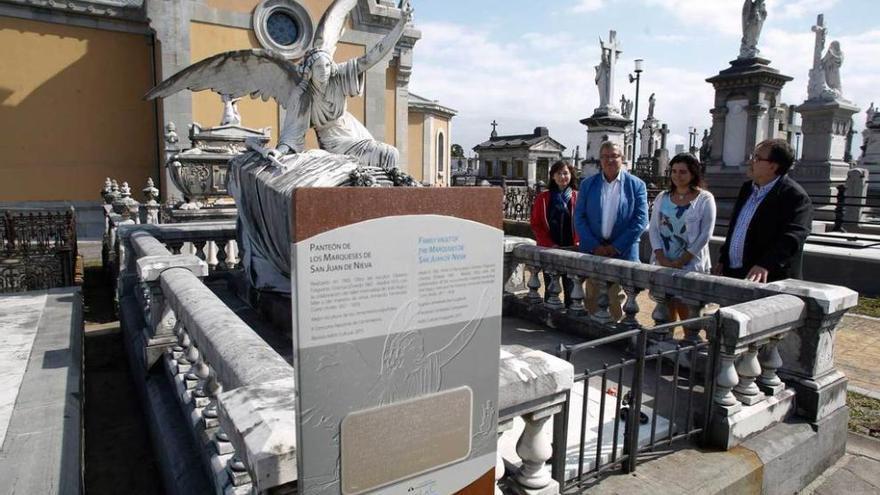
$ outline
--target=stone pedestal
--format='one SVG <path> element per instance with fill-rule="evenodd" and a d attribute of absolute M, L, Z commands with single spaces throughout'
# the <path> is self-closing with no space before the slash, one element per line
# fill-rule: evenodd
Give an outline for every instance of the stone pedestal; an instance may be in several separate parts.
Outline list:
<path fill-rule="evenodd" d="M 775 130 L 778 126 L 779 109 L 782 105 L 779 97 L 782 86 L 794 79 L 769 66 L 770 60 L 756 57 L 747 59 L 738 59 L 730 62 L 731 67 L 722 71 L 717 75 L 706 80 L 715 87 L 715 106 L 710 112 L 713 116 L 711 154 L 706 164 L 706 180 L 717 197 L 735 197 L 742 182 L 746 180 L 746 161 L 757 143 L 776 135 Z M 728 219 L 732 208 L 732 201 L 719 201 L 719 219 Z"/>
<path fill-rule="evenodd" d="M 622 153 L 626 150 L 625 135 L 632 121 L 618 114 L 611 112 L 601 112 L 597 111 L 591 117 L 583 119 L 579 122 L 588 127 L 587 132 L 588 136 L 584 164 L 599 164 L 599 149 L 602 143 L 606 141 L 617 143 Z"/>
<path fill-rule="evenodd" d="M 880 114 L 872 120 L 867 121 L 863 133 L 864 140 L 862 148 L 862 154 L 859 163 L 859 167 L 866 169 L 873 177 L 880 177 Z M 870 184 L 868 188 L 870 193 L 874 195 L 880 195 L 880 183 Z"/>
<path fill-rule="evenodd" d="M 802 115 L 803 146 L 801 158 L 792 171 L 792 177 L 800 183 L 811 196 L 816 203 L 825 204 L 832 202 L 830 197 L 836 196 L 836 185 L 846 180 L 850 165 L 845 161 L 847 136 L 852 127 L 852 117 L 859 111 L 858 107 L 844 101 L 833 101 L 809 100 L 795 109 Z M 823 210 L 829 210 L 833 215 L 833 207 L 827 207 Z"/>

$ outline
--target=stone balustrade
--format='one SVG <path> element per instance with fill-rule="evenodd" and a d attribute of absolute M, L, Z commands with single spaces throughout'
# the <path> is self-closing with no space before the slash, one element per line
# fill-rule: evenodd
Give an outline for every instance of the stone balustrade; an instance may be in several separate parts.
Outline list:
<path fill-rule="evenodd" d="M 145 374 L 158 364 L 171 384 L 177 402 L 189 420 L 189 428 L 217 493 L 264 493 L 292 488 L 297 479 L 294 369 L 235 314 L 201 281 L 209 272 L 206 262 L 195 255 L 175 254 L 172 246 L 195 239 L 222 239 L 234 236 L 234 224 L 210 225 L 187 224 L 126 226 L 119 229 L 120 266 L 118 287 L 129 351 Z M 558 487 L 546 465 L 554 451 L 547 433 L 553 417 L 559 417 L 573 381 L 573 368 L 569 363 L 544 353 L 513 345 L 501 350 L 498 436 L 512 429 L 518 418 L 525 424 L 517 440 L 516 454 L 523 462 L 502 481 L 508 488 L 517 487 L 558 494 Z M 500 480 L 506 471 L 500 453 L 496 476 Z"/>
<path fill-rule="evenodd" d="M 536 319 L 552 327 L 592 337 L 606 336 L 624 327 L 638 326 L 639 305 L 635 296 L 647 289 L 657 303 L 650 317 L 658 326 L 671 322 L 667 302 L 673 299 L 684 303 L 692 314 L 698 314 L 709 303 L 720 305 L 718 338 L 721 347 L 716 401 L 729 425 L 739 422 L 741 429 L 728 428 L 723 445 L 728 448 L 759 428 L 771 416 L 777 421 L 792 411 L 809 421 L 818 422 L 845 405 L 846 377 L 834 368 L 832 350 L 836 327 L 845 312 L 857 303 L 858 293 L 846 288 L 791 279 L 767 284 L 762 284 L 620 260 L 613 260 L 570 251 L 537 247 L 532 240 L 508 237 L 505 241 L 505 293 L 504 314 Z M 618 283 L 627 295 L 621 325 L 611 325 L 608 297 L 600 294 L 595 312 L 588 312 L 580 284 L 587 279 L 603 289 Z M 566 308 L 560 300 L 560 280 L 564 275 L 575 283 Z M 690 326 L 685 329 L 685 340 L 702 339 L 701 329 Z M 652 339 L 659 348 L 671 335 L 654 333 Z M 548 274 L 552 280 L 540 294 L 542 272 Z M 790 400 L 796 393 L 797 401 Z"/>

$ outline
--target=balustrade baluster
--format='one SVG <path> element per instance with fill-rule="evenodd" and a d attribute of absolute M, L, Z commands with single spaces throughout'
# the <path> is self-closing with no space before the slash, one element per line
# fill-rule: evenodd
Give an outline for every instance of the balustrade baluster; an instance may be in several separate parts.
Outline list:
<path fill-rule="evenodd" d="M 182 322 L 178 322 L 178 346 L 174 347 L 175 362 L 176 366 L 175 374 L 179 375 L 188 372 L 191 368 L 191 362 L 187 359 L 188 350 L 191 345 L 191 340 Z"/>
<path fill-rule="evenodd" d="M 498 448 L 496 455 L 495 478 L 495 495 L 503 495 L 503 492 L 497 483 L 504 477 L 506 469 L 501 450 Z M 510 420 L 498 425 L 497 437 L 498 437 L 497 443 L 499 443 L 504 432 L 511 430 L 513 427 L 513 421 Z"/>
<path fill-rule="evenodd" d="M 166 243 L 166 246 L 171 250 L 173 254 L 181 254 L 181 250 L 183 246 L 184 243 L 181 241 L 170 241 Z"/>
<path fill-rule="evenodd" d="M 528 299 L 533 302 L 538 302 L 542 301 L 542 297 L 539 292 L 541 285 L 539 276 L 540 268 L 537 266 L 530 265 L 526 267 L 530 270 L 530 277 L 527 286 L 529 288 Z"/>
<path fill-rule="evenodd" d="M 232 485 L 236 487 L 249 483 L 251 481 L 245 463 L 236 455 L 230 458 L 227 464 L 227 471 Z"/>
<path fill-rule="evenodd" d="M 626 299 L 623 308 L 625 315 L 622 321 L 627 327 L 634 328 L 638 327 L 639 325 L 637 318 L 640 308 L 638 304 L 637 298 L 642 289 L 635 287 L 630 287 L 624 286 L 623 289 L 626 295 Z"/>
<path fill-rule="evenodd" d="M 652 292 L 650 296 L 656 303 L 655 307 L 652 313 L 652 319 L 654 320 L 655 326 L 660 326 L 670 322 L 671 320 L 671 315 L 668 306 L 668 296 L 664 293 L 654 293 Z M 659 341 L 663 341 L 671 339 L 671 331 L 667 329 L 653 332 L 652 339 Z"/>
<path fill-rule="evenodd" d="M 217 252 L 216 256 L 217 262 L 216 270 L 221 271 L 225 271 L 230 270 L 226 260 L 228 259 L 227 248 L 228 240 L 216 240 Z"/>
<path fill-rule="evenodd" d="M 757 378 L 761 373 L 760 365 L 757 356 L 757 347 L 754 345 L 750 345 L 740 358 L 737 364 L 736 370 L 739 376 L 739 383 L 734 389 L 734 394 L 740 402 L 746 405 L 752 405 L 757 403 L 764 399 L 763 395 L 755 382 Z"/>
<path fill-rule="evenodd" d="M 573 285 L 571 292 L 568 296 L 569 301 L 568 312 L 572 315 L 582 315 L 586 312 L 584 304 L 584 282 L 585 278 L 583 276 L 573 275 L 569 278 L 571 278 Z"/>
<path fill-rule="evenodd" d="M 700 334 L 703 326 L 699 323 L 691 323 L 693 324 L 684 325 L 684 329 L 685 335 L 684 340 L 689 343 L 698 343 L 702 341 Z M 704 306 L 704 303 L 696 302 L 696 303 L 688 301 L 686 303 L 688 314 L 688 319 L 700 317 Z"/>
<path fill-rule="evenodd" d="M 186 358 L 191 364 L 190 370 L 184 375 L 184 383 L 186 390 L 191 390 L 195 388 L 200 380 L 196 370 L 200 365 L 202 358 L 201 354 L 194 342 L 191 342 L 187 349 Z"/>
<path fill-rule="evenodd" d="M 597 280 L 594 285 L 599 292 L 597 295 L 597 311 L 592 315 L 592 319 L 600 323 L 608 323 L 612 321 L 612 316 L 609 310 L 609 292 L 613 283 L 611 282 L 603 282 Z"/>
<path fill-rule="evenodd" d="M 758 381 L 759 388 L 768 396 L 774 396 L 785 390 L 785 385 L 778 376 L 776 372 L 783 364 L 778 348 L 778 344 L 782 337 L 772 337 L 761 349 L 759 355 L 759 361 L 762 372 Z"/>
<path fill-rule="evenodd" d="M 550 420 L 552 416 L 548 414 L 533 413 L 523 416 L 525 427 L 517 443 L 516 452 L 524 462 L 515 478 L 518 483 L 527 488 L 534 489 L 542 489 L 549 485 L 552 480 L 550 470 L 546 463 L 552 456 L 551 435 L 549 429 L 551 425 Z"/>
<path fill-rule="evenodd" d="M 206 260 L 205 248 L 207 241 L 203 240 L 198 240 L 196 241 L 192 241 L 192 244 L 195 250 L 195 255 L 200 259 L 204 261 Z"/>
<path fill-rule="evenodd" d="M 720 360 L 719 369 L 716 379 L 715 402 L 721 406 L 730 407 L 738 404 L 737 398 L 732 391 L 735 386 L 739 383 L 739 378 L 735 366 L 735 362 L 736 358 L 735 354 L 727 353 L 722 351 L 719 356 Z"/>
<path fill-rule="evenodd" d="M 564 306 L 559 296 L 561 292 L 561 285 L 559 282 L 560 276 L 559 272 L 544 270 L 545 276 L 545 281 L 549 279 L 549 282 L 545 288 L 545 306 L 551 309 L 560 309 Z"/>

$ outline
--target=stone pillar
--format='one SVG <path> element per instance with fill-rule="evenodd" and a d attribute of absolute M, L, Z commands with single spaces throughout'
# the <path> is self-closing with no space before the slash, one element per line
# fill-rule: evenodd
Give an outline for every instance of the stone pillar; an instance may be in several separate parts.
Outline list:
<path fill-rule="evenodd" d="M 537 181 L 537 160 L 533 158 L 529 157 L 527 168 L 527 185 L 530 187 L 534 187 Z"/>
<path fill-rule="evenodd" d="M 151 1 L 145 3 L 146 13 L 154 32 L 156 80 L 161 81 L 191 65 L 190 50 L 190 25 L 192 2 L 183 2 Z M 163 141 L 163 145 L 185 149 L 192 147 L 187 134 L 178 130 L 184 129 L 193 121 L 192 112 L 192 96 L 190 91 L 182 91 L 157 101 L 160 120 L 156 131 L 161 135 L 167 123 L 176 123 L 180 142 L 170 143 Z M 165 193 L 165 199 L 174 197 L 182 199 L 183 194 L 174 184 L 163 160 L 157 167 L 165 171 L 160 185 Z M 164 147 L 160 156 L 167 155 Z"/>
<path fill-rule="evenodd" d="M 412 49 L 406 48 L 401 48 L 397 61 L 397 83 L 395 92 L 397 101 L 396 104 L 396 127 L 395 131 L 396 141 L 396 146 L 399 152 L 401 163 L 405 172 L 410 173 L 409 166 L 408 133 L 408 123 L 409 115 L 408 111 L 409 99 L 409 93 L 408 86 L 412 68 L 413 60 Z"/>
<path fill-rule="evenodd" d="M 801 181 L 804 188 L 818 202 L 828 202 L 826 195 L 834 196 L 836 185 L 816 183 L 817 182 L 840 181 L 846 180 L 850 165 L 844 160 L 846 153 L 846 145 L 849 133 L 852 128 L 852 117 L 859 111 L 858 107 L 843 101 L 813 101 L 809 100 L 795 109 L 802 115 L 802 157 L 792 171 L 793 178 Z M 822 214 L 817 210 L 815 217 L 823 218 Z"/>
<path fill-rule="evenodd" d="M 785 384 L 796 389 L 798 414 L 813 422 L 817 422 L 845 405 L 847 378 L 834 367 L 833 354 L 834 342 L 837 326 L 846 311 L 857 304 L 858 293 L 844 287 L 833 286 L 791 279 L 770 283 L 765 287 L 770 291 L 797 296 L 806 302 L 807 316 L 803 326 L 787 335 L 777 346 L 783 365 L 776 371 Z"/>
<path fill-rule="evenodd" d="M 711 112 L 713 119 L 711 134 L 713 142 L 711 158 L 707 164 L 706 179 L 714 188 L 730 190 L 725 196 L 735 196 L 735 192 L 746 178 L 745 158 L 753 151 L 755 144 L 768 136 L 769 126 L 766 112 L 775 112 L 780 93 L 784 85 L 793 79 L 770 67 L 768 59 L 756 58 L 738 59 L 730 62 L 730 67 L 706 80 L 715 88 L 715 104 Z M 733 200 L 718 200 L 718 217 L 720 221 L 728 220 L 733 207 Z"/>

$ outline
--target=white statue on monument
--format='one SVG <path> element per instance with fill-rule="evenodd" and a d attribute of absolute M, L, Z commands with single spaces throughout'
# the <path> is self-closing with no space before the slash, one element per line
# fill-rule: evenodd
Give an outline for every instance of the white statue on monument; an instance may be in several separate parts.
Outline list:
<path fill-rule="evenodd" d="M 843 99 L 840 71 L 844 58 L 839 42 L 833 40 L 824 56 L 827 28 L 824 23 L 824 15 L 820 14 L 817 18 L 817 24 L 812 27 L 815 37 L 813 65 L 809 72 L 808 95 L 808 100 L 815 100 L 834 101 Z"/>
<path fill-rule="evenodd" d="M 222 95 L 221 98 L 224 104 L 224 108 L 220 124 L 222 126 L 233 125 L 238 126 L 242 124 L 240 112 L 237 107 L 237 104 L 241 98 L 233 98 L 227 95 Z"/>
<path fill-rule="evenodd" d="M 764 22 L 767 16 L 767 12 L 764 0 L 745 0 L 742 11 L 742 27 L 743 33 L 739 58 L 744 59 L 753 58 L 758 56 L 760 51 L 757 47 L 758 42 Z"/>
<path fill-rule="evenodd" d="M 334 0 L 319 23 L 312 47 L 299 63 L 294 63 L 271 51 L 254 49 L 221 53 L 192 65 L 163 82 L 147 94 L 148 99 L 166 97 L 184 89 L 195 91 L 210 89 L 230 99 L 248 95 L 265 99 L 273 98 L 286 109 L 286 117 L 281 130 L 277 149 L 268 151 L 274 157 L 305 151 L 305 135 L 310 127 L 315 128 L 321 148 L 333 154 L 354 156 L 361 165 L 389 169 L 397 168 L 398 150 L 392 146 L 375 140 L 366 128 L 346 110 L 346 97 L 361 95 L 365 72 L 386 57 L 396 45 L 412 15 L 410 0 L 403 0 L 400 7 L 402 14 L 394 28 L 363 56 L 338 64 L 333 61 L 337 43 L 341 36 L 346 18 L 351 10 L 356 7 L 358 0 Z"/>
<path fill-rule="evenodd" d="M 840 45 L 838 41 L 832 41 L 826 53 L 821 62 L 826 84 L 830 93 L 829 96 L 833 96 L 834 99 L 842 98 L 842 86 L 840 74 L 840 69 L 843 63 L 844 57 Z"/>
<path fill-rule="evenodd" d="M 599 106 L 596 110 L 596 114 L 607 113 L 619 114 L 619 110 L 613 106 L 614 98 L 614 74 L 617 61 L 622 52 L 618 43 L 616 31 L 612 30 L 609 35 L 608 45 L 600 37 L 601 61 L 599 65 L 595 66 L 596 74 L 595 79 L 599 92 Z"/>

